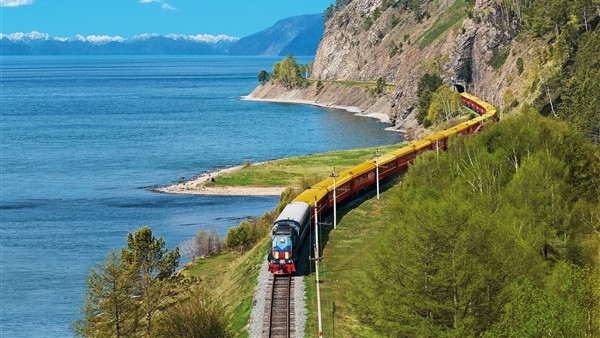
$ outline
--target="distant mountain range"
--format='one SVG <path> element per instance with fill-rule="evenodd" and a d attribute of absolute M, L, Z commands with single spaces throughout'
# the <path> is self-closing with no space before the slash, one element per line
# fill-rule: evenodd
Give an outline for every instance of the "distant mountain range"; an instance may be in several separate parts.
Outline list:
<path fill-rule="evenodd" d="M 230 46 L 228 54 L 233 55 L 271 55 L 284 56 L 289 54 L 300 55 L 315 55 L 319 42 L 323 36 L 324 28 L 324 19 L 319 13 L 314 15 L 308 15 L 292 17 L 280 21 L 271 27 L 255 34 L 243 38 Z"/>
<path fill-rule="evenodd" d="M 215 36 L 209 35 L 183 35 L 171 34 L 164 36 L 153 34 L 140 35 L 127 39 L 117 36 L 85 36 L 78 35 L 72 38 L 51 37 L 47 34 L 38 32 L 22 33 L 0 34 L 0 54 L 5 55 L 160 55 L 179 54 L 212 55 L 266 55 L 277 56 L 290 54 L 299 55 L 315 55 L 318 44 L 323 35 L 324 27 L 324 21 L 321 14 L 314 14 L 287 18 L 280 21 L 271 27 L 255 34 L 240 39 L 224 35 Z"/>

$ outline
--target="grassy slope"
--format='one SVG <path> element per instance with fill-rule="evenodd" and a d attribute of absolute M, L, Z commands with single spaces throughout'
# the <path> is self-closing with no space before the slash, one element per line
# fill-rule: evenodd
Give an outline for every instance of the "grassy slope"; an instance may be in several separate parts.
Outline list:
<path fill-rule="evenodd" d="M 352 277 L 360 270 L 364 263 L 362 259 L 377 245 L 377 238 L 385 225 L 382 219 L 378 217 L 388 204 L 388 198 L 393 190 L 400 188 L 396 181 L 392 181 L 383 186 L 380 195 L 380 200 L 376 199 L 373 191 L 361 200 L 357 200 L 338 210 L 338 218 L 337 229 L 333 230 L 332 227 L 323 228 L 323 245 L 322 258 L 320 262 L 319 272 L 323 330 L 325 337 L 355 337 L 359 336 L 374 337 L 378 335 L 361 326 L 352 315 L 350 305 L 347 301 L 346 293 L 353 281 Z M 317 305 L 315 274 L 311 267 L 311 272 L 305 279 L 307 293 L 306 300 L 309 317 L 304 337 L 316 337 L 318 332 Z M 335 304 L 335 317 L 332 313 L 332 304 Z"/>
<path fill-rule="evenodd" d="M 303 178 L 310 177 L 319 180 L 326 178 L 332 171 L 334 166 L 338 172 L 347 169 L 355 165 L 374 158 L 376 147 L 352 150 L 338 151 L 294 157 L 276 160 L 243 168 L 234 172 L 217 176 L 215 186 L 291 186 L 299 184 Z M 380 153 L 386 153 L 401 146 L 397 144 L 387 146 L 377 147 Z"/>
<path fill-rule="evenodd" d="M 252 307 L 252 303 L 259 270 L 268 248 L 268 239 L 264 238 L 253 248 L 244 254 L 236 253 L 225 253 L 201 260 L 184 268 L 183 273 L 187 276 L 193 276 L 218 300 L 223 303 L 230 315 L 232 328 L 238 337 L 247 337 L 245 330 L 249 320 Z M 312 176 L 318 179 L 327 178 L 334 165 L 339 171 L 373 158 L 376 147 L 363 149 L 339 151 L 282 159 L 244 168 L 217 178 L 216 185 L 288 186 L 300 183 L 302 177 Z M 355 230 L 346 225 L 346 219 L 352 219 L 354 213 L 343 215 L 359 203 L 355 203 L 339 209 L 338 216 L 340 226 L 335 234 L 346 234 L 346 238 L 353 239 Z M 348 260 L 350 256 L 341 254 L 346 248 L 337 248 L 332 245 L 325 250 L 332 250 Z M 398 148 L 399 145 L 377 147 L 382 154 Z M 313 298 L 310 292 L 314 292 L 314 283 L 310 284 L 307 298 Z M 341 264 L 328 259 L 323 263 L 338 266 Z M 374 229 L 371 225 L 362 230 Z M 369 213 L 372 211 L 356 211 L 360 213 Z M 358 242 L 351 245 L 363 245 Z M 364 204 L 370 206 L 371 201 Z M 312 280 L 308 276 L 307 281 Z"/>
<path fill-rule="evenodd" d="M 203 286 L 217 299 L 225 306 L 230 318 L 231 326 L 237 337 L 247 337 L 246 327 L 248 324 L 252 308 L 252 303 L 259 270 L 266 254 L 269 242 L 266 237 L 253 248 L 243 254 L 237 253 L 225 253 L 212 257 L 200 260 L 196 263 L 184 269 L 183 273 L 187 276 L 192 276 L 198 279 Z"/>

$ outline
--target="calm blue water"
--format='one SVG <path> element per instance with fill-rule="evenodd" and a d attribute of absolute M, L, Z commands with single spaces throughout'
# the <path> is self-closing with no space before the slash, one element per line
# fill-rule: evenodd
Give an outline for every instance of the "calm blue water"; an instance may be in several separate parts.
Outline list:
<path fill-rule="evenodd" d="M 238 97 L 249 94 L 257 84 L 257 74 L 262 69 L 270 70 L 280 58 L 253 57 L 249 58 L 189 56 L 58 57 L 3 57 L 1 61 L 1 145 L 0 252 L 1 296 L 0 337 L 71 337 L 70 324 L 78 318 L 88 270 L 112 249 L 124 246 L 127 233 L 147 225 L 172 248 L 189 239 L 202 228 L 216 227 L 222 234 L 248 216 L 261 215 L 275 206 L 278 199 L 273 197 L 222 197 L 152 194 L 145 187 L 174 183 L 182 176 L 187 177 L 220 167 L 241 164 L 247 159 L 255 162 L 296 155 L 393 143 L 400 140 L 397 134 L 383 131 L 384 124 L 344 112 L 307 106 L 243 101 Z M 298 58 L 303 63 L 311 60 Z"/>

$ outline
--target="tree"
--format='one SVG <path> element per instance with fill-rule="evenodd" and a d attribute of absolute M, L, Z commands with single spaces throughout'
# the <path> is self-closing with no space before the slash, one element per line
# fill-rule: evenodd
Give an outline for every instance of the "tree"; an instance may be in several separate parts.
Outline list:
<path fill-rule="evenodd" d="M 130 274 L 126 271 L 116 251 L 112 250 L 107 256 L 104 261 L 96 267 L 91 268 L 87 281 L 86 292 L 82 310 L 83 318 L 74 323 L 73 330 L 77 336 L 88 337 L 121 337 L 132 336 L 138 330 L 139 304 L 133 297 L 133 281 Z"/>
<path fill-rule="evenodd" d="M 600 157 L 563 123 L 526 111 L 500 124 L 487 126 L 482 133 L 465 138 L 452 138 L 447 152 L 421 154 L 403 177 L 401 189 L 395 190 L 383 216 L 389 224 L 352 285 L 349 298 L 358 320 L 385 336 L 543 336 L 541 329 L 553 336 L 596 336 L 598 332 L 598 245 L 595 236 L 600 233 L 597 215 Z M 580 271 L 575 262 L 585 267 Z"/>
<path fill-rule="evenodd" d="M 203 228 L 199 230 L 197 234 L 194 238 L 196 251 L 198 257 L 204 257 L 208 255 L 210 250 L 209 241 L 209 235 L 207 231 Z"/>
<path fill-rule="evenodd" d="M 563 299 L 554 293 L 545 290 L 537 286 L 526 277 L 521 277 L 510 284 L 506 291 L 506 298 L 510 300 L 504 305 L 504 310 L 499 322 L 487 333 L 486 337 L 584 337 L 583 324 L 583 319 L 580 312 L 576 310 L 576 304 Z"/>
<path fill-rule="evenodd" d="M 161 307 L 161 302 L 166 296 L 168 278 L 172 277 L 178 265 L 180 256 L 178 247 L 171 251 L 165 248 L 165 243 L 163 239 L 154 237 L 150 228 L 146 226 L 137 230 L 133 234 L 128 232 L 127 241 L 127 248 L 121 248 L 121 257 L 124 267 L 134 280 L 133 289 L 133 295 L 140 303 L 146 323 L 146 333 L 150 336 L 152 332 L 152 320 L 154 315 Z"/>
<path fill-rule="evenodd" d="M 253 243 L 254 238 L 252 230 L 250 224 L 247 220 L 243 220 L 237 227 L 230 228 L 227 233 L 225 241 L 227 246 L 233 249 L 239 248 L 241 252 L 244 252 L 247 247 Z"/>
<path fill-rule="evenodd" d="M 423 124 L 426 119 L 431 101 L 432 97 L 432 93 L 436 91 L 443 83 L 442 79 L 439 75 L 426 73 L 420 78 L 417 88 L 417 95 L 418 99 L 417 110 L 417 121 L 422 124 Z M 425 125 L 426 127 L 430 124 Z"/>
<path fill-rule="evenodd" d="M 291 88 L 296 86 L 300 86 L 304 83 L 304 79 L 300 67 L 296 61 L 295 57 L 290 53 L 286 58 L 279 63 L 274 64 L 272 73 L 271 78 L 278 80 L 288 88 Z"/>
<path fill-rule="evenodd" d="M 258 75 L 258 81 L 262 84 L 266 83 L 269 79 L 269 73 L 265 70 L 261 70 Z"/>
<path fill-rule="evenodd" d="M 443 121 L 448 121 L 458 113 L 460 108 L 459 104 L 460 100 L 458 92 L 452 90 L 446 86 L 440 86 L 433 94 L 428 111 L 427 120 L 433 124 L 438 124 Z"/>

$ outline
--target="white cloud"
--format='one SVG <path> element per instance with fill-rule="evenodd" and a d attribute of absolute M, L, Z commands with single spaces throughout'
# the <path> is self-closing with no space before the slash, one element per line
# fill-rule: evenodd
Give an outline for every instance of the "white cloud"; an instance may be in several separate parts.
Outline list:
<path fill-rule="evenodd" d="M 168 3 L 163 0 L 139 0 L 138 2 L 142 4 L 158 3 L 161 4 L 161 8 L 167 10 L 176 10 L 176 8 L 172 6 Z"/>
<path fill-rule="evenodd" d="M 163 3 L 161 7 L 162 8 L 168 10 L 176 10 L 176 8 L 172 6 L 167 3 Z"/>
<path fill-rule="evenodd" d="M 0 7 L 16 7 L 25 5 L 29 5 L 33 4 L 34 0 L 0 0 Z"/>

